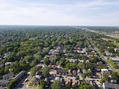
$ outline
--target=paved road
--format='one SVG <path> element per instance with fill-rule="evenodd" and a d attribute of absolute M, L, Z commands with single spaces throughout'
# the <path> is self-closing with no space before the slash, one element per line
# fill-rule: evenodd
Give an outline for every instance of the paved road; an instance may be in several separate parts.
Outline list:
<path fill-rule="evenodd" d="M 94 42 L 91 42 L 91 41 L 87 39 L 91 44 L 94 49 L 102 59 L 102 61 L 103 59 L 110 68 L 113 72 L 116 72 L 116 69 L 107 61 L 107 57 L 106 57 L 102 54 L 101 53 L 97 47 L 92 43 Z"/>

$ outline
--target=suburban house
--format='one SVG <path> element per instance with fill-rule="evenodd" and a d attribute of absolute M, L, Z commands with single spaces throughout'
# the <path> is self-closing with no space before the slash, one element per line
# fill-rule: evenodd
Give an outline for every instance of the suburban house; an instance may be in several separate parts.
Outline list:
<path fill-rule="evenodd" d="M 115 52 L 119 51 L 119 48 L 115 48 L 114 50 Z"/>
<path fill-rule="evenodd" d="M 13 73 L 6 74 L 3 76 L 3 79 L 0 80 L 0 89 L 7 89 L 5 87 L 7 87 L 11 79 L 13 79 L 14 75 Z M 2 77 L 2 76 L 1 77 Z"/>
<path fill-rule="evenodd" d="M 11 52 L 6 52 L 8 53 L 4 53 L 4 58 L 8 57 L 10 53 Z"/>
<path fill-rule="evenodd" d="M 35 78 L 40 80 L 42 77 L 42 71 L 40 70 L 36 73 Z"/>
<path fill-rule="evenodd" d="M 108 69 L 101 69 L 101 73 L 102 75 L 106 74 L 110 74 L 110 73 Z"/>
<path fill-rule="evenodd" d="M 59 46 L 55 48 L 50 50 L 49 54 L 52 55 L 57 55 L 60 51 L 61 53 L 61 47 Z"/>
<path fill-rule="evenodd" d="M 8 73 L 10 74 L 5 74 L 3 77 L 4 80 L 11 80 L 14 76 L 14 74 L 12 73 Z"/>
<path fill-rule="evenodd" d="M 87 57 L 89 57 L 90 58 L 94 56 L 95 52 L 93 51 L 87 53 Z"/>
<path fill-rule="evenodd" d="M 69 62 L 73 62 L 73 63 L 77 62 L 77 59 L 70 59 L 66 58 Z"/>
<path fill-rule="evenodd" d="M 7 62 L 6 61 L 5 66 L 11 65 L 11 62 Z"/>
<path fill-rule="evenodd" d="M 41 80 L 34 77 L 32 82 L 34 86 L 35 85 L 38 85 L 40 81 Z"/>
<path fill-rule="evenodd" d="M 59 69 L 51 69 L 49 73 L 52 75 L 67 75 L 67 71 Z"/>
<path fill-rule="evenodd" d="M 6 89 L 3 87 L 7 87 L 9 83 L 9 81 L 7 80 L 0 80 L 0 89 L 3 89 L 1 88 Z"/>
<path fill-rule="evenodd" d="M 110 57 L 114 55 L 113 54 L 108 52 L 109 51 L 105 51 L 106 56 Z"/>
<path fill-rule="evenodd" d="M 112 61 L 117 62 L 119 62 L 119 57 L 110 57 Z"/>
<path fill-rule="evenodd" d="M 22 80 L 26 75 L 26 71 L 22 71 L 13 78 L 16 79 L 18 81 Z"/>

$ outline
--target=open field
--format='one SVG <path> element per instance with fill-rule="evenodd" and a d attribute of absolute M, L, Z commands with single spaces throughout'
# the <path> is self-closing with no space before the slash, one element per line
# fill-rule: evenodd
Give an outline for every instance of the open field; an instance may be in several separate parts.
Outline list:
<path fill-rule="evenodd" d="M 119 36 L 111 36 L 111 37 L 119 39 Z"/>
<path fill-rule="evenodd" d="M 114 46 L 115 44 L 118 48 L 119 47 L 119 43 L 114 43 Z"/>
<path fill-rule="evenodd" d="M 101 38 L 106 41 L 112 40 L 113 39 L 105 38 Z"/>

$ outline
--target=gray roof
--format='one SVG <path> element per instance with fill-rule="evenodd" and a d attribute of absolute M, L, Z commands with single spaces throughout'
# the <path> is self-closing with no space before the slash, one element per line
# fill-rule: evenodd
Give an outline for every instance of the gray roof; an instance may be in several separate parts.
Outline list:
<path fill-rule="evenodd" d="M 8 84 L 10 82 L 7 80 L 0 80 L 0 85 L 3 84 Z"/>
<path fill-rule="evenodd" d="M 108 83 L 104 83 L 105 88 L 103 89 L 111 88 L 115 89 L 119 89 L 119 84 Z"/>
<path fill-rule="evenodd" d="M 26 72 L 25 71 L 21 71 L 20 73 L 16 75 L 14 79 L 16 79 L 16 80 L 23 76 Z"/>
<path fill-rule="evenodd" d="M 59 69 L 55 70 L 59 73 L 67 73 L 67 71 Z"/>
<path fill-rule="evenodd" d="M 10 74 L 6 74 L 2 77 L 6 80 L 9 80 L 14 77 L 14 74 L 12 73 L 8 73 Z"/>
<path fill-rule="evenodd" d="M 0 89 L 8 89 L 5 87 L 0 87 Z"/>

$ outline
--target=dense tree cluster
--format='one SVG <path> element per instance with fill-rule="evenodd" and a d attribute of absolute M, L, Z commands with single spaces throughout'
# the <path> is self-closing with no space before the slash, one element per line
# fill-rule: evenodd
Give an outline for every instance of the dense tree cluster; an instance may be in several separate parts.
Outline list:
<path fill-rule="evenodd" d="M 56 46 L 60 45 L 64 46 L 64 49 L 70 51 L 68 52 L 73 52 L 73 48 L 75 45 L 79 45 L 81 47 L 86 47 L 88 44 L 86 40 L 85 42 L 84 32 L 78 28 L 70 27 L 37 27 L 39 26 L 31 27 L 27 26 L 23 27 L 17 26 L 10 27 L 12 26 L 4 27 L 4 25 L 1 29 L 0 36 L 3 38 L 0 38 L 0 56 L 4 57 L 6 52 L 7 56 L 4 58 L 3 59 L 5 60 L 0 61 L 0 64 L 4 64 L 7 62 L 11 62 L 11 65 L 7 66 L 5 66 L 1 69 L 0 70 L 0 74 L 6 74 L 4 73 L 14 72 L 15 74 L 22 70 L 26 70 L 31 68 L 41 62 L 41 60 L 44 60 L 44 62 L 47 66 L 50 63 L 47 57 L 46 59 L 45 57 L 52 48 Z M 76 66 L 70 63 L 68 65 L 66 59 L 62 58 L 64 60 L 60 60 L 62 53 L 59 53 L 54 60 L 54 63 L 57 63 L 64 67 L 66 66 L 68 68 L 72 67 L 76 67 Z M 72 57 L 76 56 L 78 59 L 78 56 L 73 54 L 70 54 L 66 56 L 68 57 Z M 2 30 L 3 29 L 5 30 Z"/>

